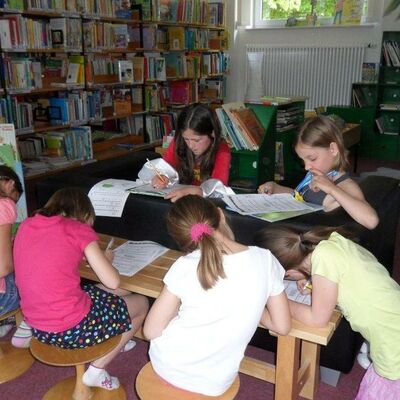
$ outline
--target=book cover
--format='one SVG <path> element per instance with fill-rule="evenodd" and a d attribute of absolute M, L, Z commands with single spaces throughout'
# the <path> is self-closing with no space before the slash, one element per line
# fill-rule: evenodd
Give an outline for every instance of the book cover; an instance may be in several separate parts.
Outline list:
<path fill-rule="evenodd" d="M 119 89 L 114 89 L 113 93 L 114 101 L 114 113 L 117 115 L 121 115 L 130 114 L 132 111 L 132 98 L 131 89 L 121 89 L 117 88 Z"/>
<path fill-rule="evenodd" d="M 132 61 L 133 75 L 133 84 L 143 84 L 144 82 L 144 57 L 135 56 L 133 57 L 128 59 Z"/>
<path fill-rule="evenodd" d="M 168 33 L 169 49 L 172 50 L 181 50 L 185 49 L 185 28 L 183 27 L 176 26 L 172 27 L 168 27 Z"/>
<path fill-rule="evenodd" d="M 361 77 L 362 82 L 369 83 L 373 83 L 377 82 L 379 64 L 377 63 L 366 63 L 366 62 L 362 64 L 362 79 Z"/>
<path fill-rule="evenodd" d="M 66 83 L 72 84 L 74 83 L 78 83 L 79 73 L 81 66 L 80 64 L 73 63 L 69 63 L 68 67 Z"/>
<path fill-rule="evenodd" d="M 50 31 L 52 43 L 52 47 L 57 48 L 65 47 L 66 46 L 67 38 L 67 23 L 66 18 L 50 18 Z"/>
<path fill-rule="evenodd" d="M 134 81 L 133 65 L 133 61 L 131 60 L 118 60 L 118 71 L 119 81 L 123 83 L 133 83 Z"/>
<path fill-rule="evenodd" d="M 183 104 L 188 105 L 191 101 L 191 82 L 185 81 L 174 81 L 170 83 L 170 102 L 172 103 Z"/>
<path fill-rule="evenodd" d="M 118 18 L 130 19 L 132 16 L 131 4 L 131 0 L 113 0 L 114 15 Z"/>
<path fill-rule="evenodd" d="M 242 108 L 238 109 L 232 109 L 231 111 L 240 125 L 245 134 L 246 134 L 257 147 L 260 145 L 265 133 L 264 127 L 262 126 L 254 112 L 250 109 L 246 108 Z"/>
<path fill-rule="evenodd" d="M 128 31 L 128 26 L 125 24 L 115 24 L 113 25 L 114 37 L 114 44 L 115 48 L 126 48 L 128 45 L 129 36 Z"/>
<path fill-rule="evenodd" d="M 177 14 L 178 0 L 158 0 L 159 17 L 161 21 L 174 22 L 178 21 L 177 20 Z"/>

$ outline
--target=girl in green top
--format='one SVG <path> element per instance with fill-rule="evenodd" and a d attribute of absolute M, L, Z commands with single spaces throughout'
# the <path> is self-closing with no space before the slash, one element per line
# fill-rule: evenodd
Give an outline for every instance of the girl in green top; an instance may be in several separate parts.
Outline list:
<path fill-rule="evenodd" d="M 258 246 L 267 248 L 274 254 L 286 270 L 286 278 L 298 281 L 298 287 L 304 293 L 305 281 L 312 278 L 312 305 L 310 306 L 290 301 L 290 310 L 294 318 L 311 326 L 322 327 L 327 324 L 336 305 L 340 308 L 343 315 L 349 322 L 353 330 L 361 333 L 370 344 L 370 355 L 372 362 L 361 383 L 356 400 L 400 399 L 400 286 L 390 277 L 388 272 L 370 252 L 336 232 L 331 228 L 317 228 L 304 232 L 291 227 L 274 225 L 261 231 L 256 235 L 255 242 Z"/>

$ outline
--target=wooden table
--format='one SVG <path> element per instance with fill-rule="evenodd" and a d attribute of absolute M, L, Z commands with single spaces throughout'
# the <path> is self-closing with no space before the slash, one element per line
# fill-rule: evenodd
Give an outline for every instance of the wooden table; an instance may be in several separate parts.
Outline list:
<path fill-rule="evenodd" d="M 334 312 L 328 325 L 323 328 L 314 328 L 303 324 L 296 320 L 292 320 L 292 329 L 287 336 L 276 335 L 278 339 L 276 366 L 250 357 L 245 357 L 241 363 L 240 372 L 274 384 L 275 388 L 275 400 L 297 399 L 298 394 L 308 399 L 313 399 L 319 382 L 319 357 L 321 345 L 327 345 L 341 318 L 340 312 Z M 121 276 L 120 288 L 154 298 L 158 297 L 163 285 L 163 278 L 171 265 L 182 253 L 178 251 L 170 250 L 154 261 L 132 277 Z M 80 269 L 81 277 L 95 281 L 99 281 L 92 269 L 82 262 Z M 109 236 L 100 234 L 100 243 L 102 248 L 106 248 L 110 238 Z M 126 241 L 115 237 L 115 245 L 120 245 Z M 270 331 L 272 335 L 276 334 Z"/>

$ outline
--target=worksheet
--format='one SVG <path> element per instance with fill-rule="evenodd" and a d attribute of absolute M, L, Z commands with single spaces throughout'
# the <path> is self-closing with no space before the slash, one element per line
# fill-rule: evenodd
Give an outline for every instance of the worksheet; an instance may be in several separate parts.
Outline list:
<path fill-rule="evenodd" d="M 308 294 L 304 295 L 298 290 L 296 281 L 286 280 L 284 280 L 284 283 L 285 289 L 288 299 L 296 302 L 308 305 L 311 305 L 311 294 Z"/>
<path fill-rule="evenodd" d="M 114 255 L 113 264 L 118 270 L 121 275 L 132 276 L 156 259 L 169 250 L 169 249 L 153 241 L 128 241 L 113 250 Z"/>

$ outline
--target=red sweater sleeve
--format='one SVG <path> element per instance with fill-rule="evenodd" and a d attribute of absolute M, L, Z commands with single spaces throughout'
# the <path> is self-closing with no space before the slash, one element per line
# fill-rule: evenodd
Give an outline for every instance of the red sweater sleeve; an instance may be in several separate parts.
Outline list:
<path fill-rule="evenodd" d="M 231 158 L 231 154 L 229 146 L 222 140 L 216 153 L 215 164 L 211 176 L 213 178 L 221 180 L 224 185 L 228 185 L 230 166 Z"/>
<path fill-rule="evenodd" d="M 175 153 L 175 140 L 173 139 L 169 145 L 167 149 L 164 153 L 162 157 L 164 160 L 174 168 L 176 169 L 177 167 L 177 159 Z"/>

